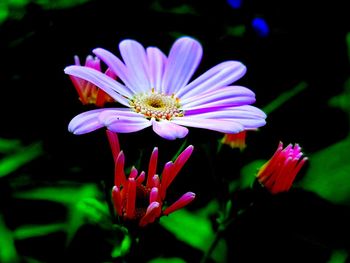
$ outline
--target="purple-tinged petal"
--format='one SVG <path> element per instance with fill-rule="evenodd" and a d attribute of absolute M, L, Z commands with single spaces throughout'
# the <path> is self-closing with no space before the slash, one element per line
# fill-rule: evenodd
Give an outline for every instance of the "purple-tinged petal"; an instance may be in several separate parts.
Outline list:
<path fill-rule="evenodd" d="M 130 90 L 130 94 L 134 94 L 138 92 L 137 86 L 130 77 L 130 76 L 126 67 L 124 63 L 117 57 L 112 53 L 104 49 L 100 48 L 93 49 L 93 53 L 101 59 L 123 82 L 126 86 L 126 89 Z"/>
<path fill-rule="evenodd" d="M 170 51 L 164 74 L 164 78 L 162 84 L 162 90 L 165 94 L 170 95 L 176 93 L 186 85 L 189 81 L 199 64 L 202 57 L 202 47 L 199 42 L 192 38 L 188 37 L 182 37 L 177 40 L 173 45 Z"/>
<path fill-rule="evenodd" d="M 161 86 L 166 62 L 167 58 L 166 57 L 162 51 L 155 47 L 148 47 L 146 51 L 148 60 L 150 75 L 149 74 L 151 88 L 154 88 L 156 92 L 160 92 L 162 91 L 162 87 Z"/>
<path fill-rule="evenodd" d="M 193 103 L 191 107 L 191 105 L 184 105 L 180 108 L 185 111 L 190 110 L 202 109 L 211 108 L 223 108 L 251 104 L 255 102 L 255 97 L 247 96 L 230 97 L 222 99 L 221 99 L 219 93 L 218 95 L 218 100 L 214 100 L 207 103 L 199 104 L 197 103 Z M 197 104 L 198 105 L 193 105 L 193 104 Z"/>
<path fill-rule="evenodd" d="M 119 120 L 124 121 L 128 121 L 132 122 L 137 121 L 135 122 L 144 121 L 148 121 L 149 123 L 149 120 L 145 118 L 142 114 L 135 112 L 127 108 L 106 108 L 108 109 L 104 109 L 104 110 L 99 117 L 102 122 L 107 126 L 111 124 L 111 123 Z"/>
<path fill-rule="evenodd" d="M 81 65 L 80 61 L 79 56 L 75 55 L 74 58 L 74 64 L 78 66 L 82 66 Z"/>
<path fill-rule="evenodd" d="M 97 58 L 90 55 L 89 54 L 86 58 L 85 65 L 87 67 L 92 68 L 96 70 L 101 72 L 100 60 Z"/>
<path fill-rule="evenodd" d="M 143 129 L 152 125 L 151 121 L 147 120 L 144 116 L 130 111 L 128 112 L 124 112 L 116 110 L 106 110 L 99 115 L 100 122 L 104 125 L 110 130 L 117 133 L 124 133 L 135 132 Z M 127 113 L 124 115 L 120 113 Z"/>
<path fill-rule="evenodd" d="M 266 120 L 265 122 L 266 117 L 265 113 L 259 109 L 252 106 L 251 105 L 248 109 L 245 105 L 240 107 L 222 108 L 217 109 L 214 111 L 203 111 L 196 113 L 195 111 L 191 112 L 186 112 L 186 116 L 189 117 L 204 119 L 218 119 L 237 122 L 242 124 L 246 128 L 256 128 L 266 125 Z"/>
<path fill-rule="evenodd" d="M 225 87 L 218 87 L 217 89 L 202 93 L 180 101 L 182 105 L 185 105 L 185 107 L 190 107 L 204 104 L 223 99 L 243 96 L 244 97 L 250 97 L 255 98 L 255 93 L 249 89 L 245 87 L 239 86 L 227 86 Z"/>
<path fill-rule="evenodd" d="M 236 116 L 248 116 L 252 118 L 260 118 L 264 119 L 267 117 L 265 113 L 261 110 L 260 109 L 250 105 L 241 105 L 243 106 L 224 107 L 220 107 L 206 108 L 202 109 L 200 108 L 192 110 L 187 110 L 185 113 L 187 117 L 192 116 L 192 117 L 201 118 L 217 118 L 219 115 L 224 114 L 236 114 Z M 220 118 L 226 118 L 223 116 L 227 116 L 228 115 L 224 115 Z M 235 113 L 232 112 L 234 111 Z"/>
<path fill-rule="evenodd" d="M 152 181 L 150 187 L 155 187 L 159 188 L 160 183 L 160 179 L 158 175 L 156 174 L 152 177 Z"/>
<path fill-rule="evenodd" d="M 93 110 L 82 113 L 74 117 L 70 122 L 68 126 L 68 130 L 74 134 L 78 135 L 88 133 L 103 127 L 104 125 L 99 121 L 98 117 L 100 113 L 104 111 L 104 109 L 95 109 L 97 110 Z"/>
<path fill-rule="evenodd" d="M 194 200 L 196 195 L 192 192 L 187 192 L 174 203 L 164 210 L 163 214 L 165 215 L 169 215 L 169 214 L 178 210 L 184 207 Z"/>
<path fill-rule="evenodd" d="M 135 122 L 130 122 L 116 121 L 107 126 L 107 130 L 108 129 L 115 132 L 122 133 L 127 133 L 136 132 L 151 126 L 151 123 L 147 122 L 141 122 L 137 123 Z"/>
<path fill-rule="evenodd" d="M 139 226 L 142 227 L 143 227 L 150 223 L 154 222 L 156 218 L 157 218 L 159 214 L 159 210 L 161 209 L 160 205 L 161 204 L 157 202 L 153 202 L 147 207 L 146 214 L 140 219 Z"/>
<path fill-rule="evenodd" d="M 244 112 L 248 112 L 253 115 L 255 116 L 259 116 L 263 118 L 266 118 L 267 116 L 265 112 L 264 112 L 260 109 L 254 106 L 248 105 L 244 105 L 237 107 L 233 107 L 232 110 L 240 111 Z M 230 110 L 230 108 L 226 109 L 229 110 Z"/>
<path fill-rule="evenodd" d="M 138 173 L 137 169 L 133 166 L 132 167 L 128 178 L 130 179 L 131 178 L 136 180 L 136 178 L 138 174 Z"/>
<path fill-rule="evenodd" d="M 188 132 L 188 129 L 184 127 L 178 125 L 166 120 L 162 120 L 160 121 L 153 121 L 153 130 L 160 136 L 166 139 L 170 140 L 174 140 L 178 138 L 182 138 L 186 136 Z"/>
<path fill-rule="evenodd" d="M 152 188 L 149 195 L 149 203 L 156 202 L 160 201 L 159 200 L 159 191 L 157 187 L 152 187 Z"/>
<path fill-rule="evenodd" d="M 202 128 L 216 131 L 224 133 L 237 133 L 243 131 L 244 129 L 243 125 L 238 122 L 231 121 L 231 120 L 209 119 L 194 118 L 190 116 L 186 116 L 182 117 L 173 117 L 172 122 L 179 125 L 198 128 Z"/>
<path fill-rule="evenodd" d="M 214 118 L 224 119 L 229 118 L 227 119 L 235 118 L 240 119 L 238 118 L 247 119 L 265 119 L 266 117 L 265 113 L 258 109 L 253 106 L 251 106 L 251 110 L 246 110 L 245 106 L 236 106 L 238 107 L 219 108 L 215 108 L 215 110 L 207 109 L 209 110 L 194 111 L 196 110 L 190 111 L 186 111 L 186 115 L 187 117 L 191 116 L 192 117 L 197 118 L 216 119 Z M 254 110 L 257 109 L 258 111 Z"/>
<path fill-rule="evenodd" d="M 151 87 L 149 79 L 149 69 L 148 62 L 145 50 L 143 46 L 138 42 L 134 40 L 127 39 L 120 42 L 119 47 L 120 52 L 125 63 L 130 80 L 133 84 L 135 89 L 139 92 L 150 91 Z"/>
<path fill-rule="evenodd" d="M 134 111 L 129 108 L 104 108 L 103 112 L 106 114 L 110 114 L 121 117 L 126 118 L 134 118 L 143 117 L 144 119 L 144 115 L 141 114 Z"/>
<path fill-rule="evenodd" d="M 236 118 L 232 119 L 228 119 L 228 120 L 238 122 L 242 124 L 243 125 L 245 129 L 250 129 L 248 130 L 255 129 L 256 129 L 265 125 L 266 125 L 266 123 L 265 119 L 241 119 Z"/>
<path fill-rule="evenodd" d="M 126 106 L 129 106 L 129 101 L 124 97 L 132 97 L 133 94 L 124 86 L 120 84 L 116 81 L 102 73 L 96 70 L 87 67 L 79 66 L 70 66 L 65 68 L 65 73 L 71 75 L 84 79 L 92 83 L 103 90 L 118 102 Z"/>
<path fill-rule="evenodd" d="M 175 95 L 181 99 L 184 100 L 191 97 L 203 92 L 207 92 L 215 90 L 218 88 L 226 86 L 241 78 L 246 72 L 246 68 L 241 62 L 235 61 L 227 61 L 221 63 L 210 69 L 187 85 L 177 92 Z"/>

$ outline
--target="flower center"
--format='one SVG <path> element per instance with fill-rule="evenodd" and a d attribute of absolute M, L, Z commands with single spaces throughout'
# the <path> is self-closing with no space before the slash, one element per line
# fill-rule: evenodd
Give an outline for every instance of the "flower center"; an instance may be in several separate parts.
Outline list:
<path fill-rule="evenodd" d="M 178 108 L 180 108 L 179 99 L 174 97 L 174 95 L 171 96 L 155 92 L 153 88 L 151 93 L 136 94 L 132 100 L 131 99 L 130 105 L 135 111 L 142 114 L 148 118 L 154 118 L 157 120 L 165 119 L 169 120 L 175 117 L 179 117 L 184 116 L 184 112 Z"/>

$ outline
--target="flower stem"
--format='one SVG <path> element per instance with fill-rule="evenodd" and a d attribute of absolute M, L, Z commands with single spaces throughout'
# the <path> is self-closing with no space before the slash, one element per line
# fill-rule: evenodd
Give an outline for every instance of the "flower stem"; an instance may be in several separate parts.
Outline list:
<path fill-rule="evenodd" d="M 211 244 L 209 248 L 203 256 L 200 262 L 201 263 L 206 263 L 210 259 L 211 255 L 216 247 L 221 237 L 224 230 L 218 230 L 215 235 L 215 237 Z"/>
<path fill-rule="evenodd" d="M 105 195 L 105 197 L 108 207 L 112 222 L 113 223 L 117 223 L 116 220 L 115 214 L 114 207 L 111 200 L 111 193 L 109 189 L 107 188 L 106 183 L 103 179 L 101 182 L 102 188 L 103 186 L 103 191 Z"/>

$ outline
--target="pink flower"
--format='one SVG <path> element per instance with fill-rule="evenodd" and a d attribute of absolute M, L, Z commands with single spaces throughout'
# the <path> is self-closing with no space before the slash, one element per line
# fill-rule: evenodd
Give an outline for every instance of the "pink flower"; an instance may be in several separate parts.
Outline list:
<path fill-rule="evenodd" d="M 79 96 L 80 101 L 85 105 L 88 104 L 94 104 L 99 107 L 102 107 L 105 103 L 110 102 L 114 102 L 114 99 L 102 90 L 90 82 L 81 78 L 70 75 L 70 78 Z M 90 55 L 86 57 L 85 66 L 96 70 L 101 72 L 100 60 Z M 105 74 L 115 80 L 116 76 L 112 71 L 111 72 L 108 68 Z M 80 61 L 78 56 L 74 56 L 75 64 L 76 65 L 80 66 Z"/>
<path fill-rule="evenodd" d="M 174 162 L 170 161 L 166 163 L 160 177 L 157 173 L 158 151 L 157 147 L 154 148 L 150 158 L 147 175 L 143 170 L 140 174 L 134 166 L 127 177 L 124 170 L 125 156 L 123 152 L 119 150 L 119 142 L 115 133 L 108 131 L 107 133 L 115 161 L 115 179 L 114 186 L 112 190 L 112 198 L 116 213 L 123 221 L 136 221 L 141 228 L 154 221 L 163 215 L 168 215 L 173 212 L 182 208 L 194 200 L 195 194 L 191 192 L 184 193 L 178 200 L 166 208 L 164 204 L 168 189 L 171 184 L 191 155 L 193 150 L 193 146 L 188 146 L 177 158 Z"/>
<path fill-rule="evenodd" d="M 103 90 L 125 108 L 114 108 L 96 109 L 79 114 L 71 120 L 68 127 L 69 131 L 75 134 L 84 134 L 103 127 L 117 133 L 127 133 L 139 131 L 151 126 L 154 132 L 166 139 L 172 140 L 185 137 L 189 131 L 186 127 L 202 128 L 225 133 L 236 133 L 249 129 L 254 129 L 265 125 L 266 114 L 258 108 L 250 105 L 255 102 L 255 93 L 248 88 L 230 84 L 241 78 L 246 73 L 246 67 L 239 61 L 225 61 L 210 69 L 192 81 L 190 81 L 201 60 L 203 51 L 199 41 L 189 37 L 182 37 L 176 40 L 167 57 L 158 47 L 149 47 L 145 48 L 135 40 L 125 39 L 118 45 L 123 61 L 107 50 L 100 48 L 93 49 L 93 53 L 103 61 L 118 77 L 121 81 L 114 80 L 99 71 L 85 66 L 70 66 L 65 68 L 65 73 L 85 80 L 95 85 Z"/>
<path fill-rule="evenodd" d="M 268 191 L 274 194 L 288 191 L 291 187 L 294 180 L 297 174 L 300 170 L 308 158 L 304 156 L 302 159 L 303 154 L 301 151 L 301 147 L 297 144 L 293 147 L 291 143 L 285 148 L 283 150 L 283 144 L 284 143 L 280 142 L 276 151 L 270 160 L 263 165 L 260 169 L 257 174 L 257 178 L 260 183 L 268 189 Z"/>

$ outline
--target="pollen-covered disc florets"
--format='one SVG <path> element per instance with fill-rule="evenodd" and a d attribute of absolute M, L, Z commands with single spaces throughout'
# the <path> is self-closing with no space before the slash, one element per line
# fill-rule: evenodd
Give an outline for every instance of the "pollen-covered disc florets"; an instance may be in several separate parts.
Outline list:
<path fill-rule="evenodd" d="M 131 107 L 137 112 L 142 114 L 149 118 L 154 118 L 158 120 L 165 119 L 169 120 L 175 117 L 180 117 L 185 115 L 181 109 L 180 111 L 180 106 L 179 99 L 172 95 L 171 96 L 156 92 L 153 90 L 149 93 L 144 93 L 136 94 L 130 103 Z"/>

